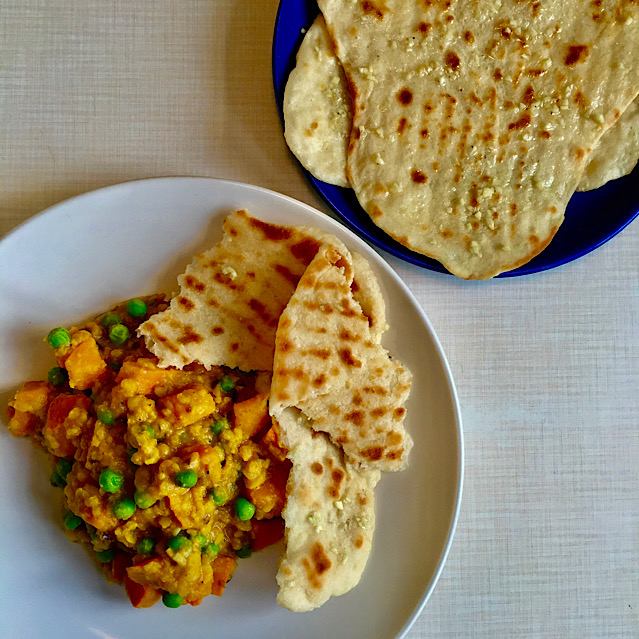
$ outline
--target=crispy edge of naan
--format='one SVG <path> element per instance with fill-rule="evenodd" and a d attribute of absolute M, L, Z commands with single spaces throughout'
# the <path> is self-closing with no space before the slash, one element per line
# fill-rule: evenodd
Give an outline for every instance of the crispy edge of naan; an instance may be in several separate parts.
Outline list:
<path fill-rule="evenodd" d="M 636 98 L 622 114 L 614 125 L 602 136 L 590 155 L 588 164 L 582 176 L 577 191 L 589 191 L 600 187 L 608 182 L 630 174 L 634 169 L 639 159 L 639 98 Z"/>

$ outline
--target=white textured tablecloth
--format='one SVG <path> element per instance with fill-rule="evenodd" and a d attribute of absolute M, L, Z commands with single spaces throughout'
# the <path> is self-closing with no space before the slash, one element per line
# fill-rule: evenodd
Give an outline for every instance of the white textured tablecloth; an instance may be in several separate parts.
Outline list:
<path fill-rule="evenodd" d="M 589 256 L 552 271 L 527 277 L 487 282 L 466 282 L 413 267 L 393 258 L 388 260 L 413 291 L 435 327 L 450 362 L 459 393 L 465 427 L 466 477 L 462 511 L 452 551 L 436 590 L 408 637 L 458 637 L 639 638 L 639 221 L 615 238 Z M 279 191 L 327 211 L 301 174 L 285 146 L 273 96 L 270 52 L 277 0 L 0 0 L 0 234 L 44 208 L 83 191 L 135 178 L 174 175 L 214 176 L 244 181 Z"/>

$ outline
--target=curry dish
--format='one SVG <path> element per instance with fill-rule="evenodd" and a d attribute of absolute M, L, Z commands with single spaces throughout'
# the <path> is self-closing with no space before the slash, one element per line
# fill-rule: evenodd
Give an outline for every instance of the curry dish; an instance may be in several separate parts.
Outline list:
<path fill-rule="evenodd" d="M 240 559 L 281 539 L 284 529 L 281 513 L 285 500 L 290 465 L 268 412 L 270 373 L 245 373 L 224 367 L 207 369 L 195 363 L 181 369 L 161 368 L 136 333 L 139 324 L 169 305 L 161 295 L 130 300 L 81 327 L 53 329 L 47 337 L 57 362 L 45 381 L 26 382 L 9 403 L 9 428 L 15 437 L 28 437 L 48 454 L 53 467 L 51 482 L 63 490 L 63 523 L 70 538 L 87 546 L 108 579 L 123 584 L 132 605 L 139 608 L 151 606 L 161 599 L 169 607 L 198 604 L 209 594 L 221 596 Z"/>

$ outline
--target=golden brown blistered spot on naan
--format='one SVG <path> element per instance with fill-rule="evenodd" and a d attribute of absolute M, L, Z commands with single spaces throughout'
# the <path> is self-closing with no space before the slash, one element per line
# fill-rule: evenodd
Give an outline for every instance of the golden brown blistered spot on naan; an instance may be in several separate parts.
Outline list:
<path fill-rule="evenodd" d="M 187 275 L 185 278 L 185 283 L 186 287 L 194 290 L 200 293 L 205 290 L 205 284 L 199 280 L 199 279 L 192 275 Z"/>
<path fill-rule="evenodd" d="M 385 4 L 372 2 L 371 0 L 364 0 L 361 5 L 363 12 L 368 15 L 372 16 L 379 20 L 383 20 L 385 14 L 388 10 L 388 8 Z"/>
<path fill-rule="evenodd" d="M 585 62 L 589 55 L 589 46 L 582 44 L 577 45 L 573 45 L 569 46 L 566 54 L 564 58 L 564 64 L 569 67 L 573 67 L 577 64 Z"/>
<path fill-rule="evenodd" d="M 339 356 L 341 360 L 347 367 L 362 368 L 362 362 L 353 356 L 353 354 L 350 348 L 346 347 L 339 350 Z"/>
<path fill-rule="evenodd" d="M 355 410 L 345 415 L 345 420 L 351 422 L 357 426 L 361 426 L 364 422 L 365 417 L 364 413 L 360 410 Z"/>
<path fill-rule="evenodd" d="M 178 343 L 183 344 L 201 343 L 204 338 L 198 333 L 194 330 L 192 326 L 184 326 L 182 333 L 178 339 Z"/>
<path fill-rule="evenodd" d="M 310 554 L 312 563 L 312 568 L 314 569 L 313 578 L 320 577 L 331 568 L 332 564 L 331 560 L 327 555 L 321 542 L 318 541 L 312 546 Z"/>
<path fill-rule="evenodd" d="M 336 499 L 340 496 L 341 486 L 345 478 L 345 475 L 343 470 L 339 468 L 333 468 L 331 471 L 331 484 L 327 488 L 327 493 L 331 498 Z"/>
<path fill-rule="evenodd" d="M 183 296 L 177 296 L 177 303 L 184 311 L 189 312 L 195 308 L 194 302 L 187 298 Z"/>
<path fill-rule="evenodd" d="M 360 452 L 361 456 L 371 462 L 381 460 L 384 454 L 384 449 L 380 446 L 375 446 L 364 449 Z"/>

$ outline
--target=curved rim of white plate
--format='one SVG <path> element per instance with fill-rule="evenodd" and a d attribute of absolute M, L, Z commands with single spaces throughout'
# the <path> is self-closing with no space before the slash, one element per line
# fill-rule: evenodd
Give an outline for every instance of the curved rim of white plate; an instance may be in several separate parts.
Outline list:
<path fill-rule="evenodd" d="M 462 417 L 458 395 L 450 367 L 439 339 L 428 317 L 410 289 L 389 264 L 366 242 L 347 227 L 326 214 L 301 201 L 281 193 L 263 187 L 224 178 L 189 176 L 164 177 L 135 179 L 84 192 L 61 201 L 35 214 L 7 233 L 0 241 L 0 249 L 14 237 L 27 230 L 45 217 L 56 214 L 57 209 L 61 208 L 72 202 L 76 202 L 96 196 L 101 193 L 112 192 L 140 184 L 162 183 L 191 181 L 195 182 L 220 183 L 235 187 L 263 193 L 302 208 L 313 214 L 322 216 L 326 223 L 347 236 L 356 244 L 365 247 L 366 251 L 385 272 L 408 299 L 427 329 L 434 345 L 451 394 L 452 405 L 456 429 L 458 456 L 458 466 L 455 501 L 446 541 L 433 576 L 420 601 L 396 638 L 403 639 L 421 613 L 435 588 L 440 577 L 452 546 L 460 513 L 463 489 L 465 458 Z"/>

